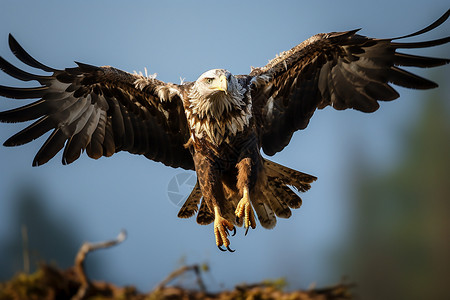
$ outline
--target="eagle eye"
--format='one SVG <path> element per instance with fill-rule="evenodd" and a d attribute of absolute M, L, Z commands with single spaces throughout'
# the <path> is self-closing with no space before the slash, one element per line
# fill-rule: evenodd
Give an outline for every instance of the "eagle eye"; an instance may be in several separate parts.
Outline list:
<path fill-rule="evenodd" d="M 206 78 L 205 81 L 207 84 L 212 84 L 213 80 L 213 78 Z"/>

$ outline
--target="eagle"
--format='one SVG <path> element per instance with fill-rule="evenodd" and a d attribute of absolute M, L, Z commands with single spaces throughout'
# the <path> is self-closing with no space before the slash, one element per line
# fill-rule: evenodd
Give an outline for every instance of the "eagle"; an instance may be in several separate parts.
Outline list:
<path fill-rule="evenodd" d="M 282 150 L 289 144 L 294 132 L 306 128 L 315 111 L 330 106 L 338 110 L 353 109 L 367 113 L 376 111 L 380 106 L 379 101 L 392 101 L 400 96 L 391 84 L 414 89 L 429 89 L 437 87 L 436 83 L 405 70 L 402 66 L 426 68 L 448 64 L 450 59 L 427 57 L 398 52 L 399 49 L 416 49 L 442 45 L 450 41 L 450 37 L 418 42 L 398 41 L 429 32 L 446 21 L 450 14 L 450 10 L 430 25 L 414 33 L 395 38 L 379 39 L 359 35 L 357 30 L 317 34 L 271 60 L 264 67 L 252 68 L 248 75 L 235 75 L 224 69 L 208 70 L 193 82 L 167 83 L 146 74 L 130 73 L 108 66 L 99 67 L 77 62 L 75 67 L 58 70 L 41 63 L 26 52 L 13 36 L 9 34 L 9 46 L 13 54 L 24 64 L 51 74 L 40 75 L 21 70 L 0 56 L 0 69 L 18 80 L 39 82 L 35 87 L 13 87 L 0 85 L 0 96 L 15 99 L 38 99 L 29 104 L 0 113 L 0 121 L 7 123 L 35 121 L 5 141 L 4 146 L 20 146 L 51 132 L 33 160 L 33 167 L 45 164 L 62 150 L 62 164 L 71 164 L 84 152 L 91 158 L 109 157 L 120 151 L 141 155 L 170 167 L 195 170 L 198 181 L 177 215 L 182 218 L 189 218 L 197 213 L 197 222 L 204 225 L 213 223 L 215 242 L 221 251 L 232 251 L 229 238 L 236 233 L 236 226 L 244 226 L 245 232 L 256 227 L 256 215 L 262 228 L 274 228 L 278 218 L 290 218 L 292 209 L 298 209 L 302 203 L 300 193 L 308 190 L 316 177 L 281 165 L 266 158 Z"/>

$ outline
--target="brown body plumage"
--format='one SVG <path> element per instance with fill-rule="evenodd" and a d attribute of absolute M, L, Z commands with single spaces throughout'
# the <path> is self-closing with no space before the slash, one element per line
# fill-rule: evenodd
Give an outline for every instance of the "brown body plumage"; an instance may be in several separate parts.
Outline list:
<path fill-rule="evenodd" d="M 198 210 L 197 221 L 201 224 L 213 223 L 217 246 L 229 248 L 228 233 L 235 225 L 256 228 L 254 210 L 262 226 L 269 229 L 276 225 L 276 216 L 289 219 L 292 208 L 300 208 L 301 200 L 297 193 L 307 191 L 315 177 L 285 167 L 263 158 L 260 150 L 271 156 L 282 150 L 290 141 L 294 132 L 307 126 L 314 112 L 327 106 L 340 110 L 350 108 L 365 112 L 373 112 L 379 108 L 379 101 L 392 101 L 400 96 L 389 83 L 409 88 L 424 89 L 435 88 L 437 84 L 399 68 L 403 66 L 434 67 L 449 63 L 448 59 L 432 58 L 399 53 L 397 49 L 423 48 L 445 44 L 450 41 L 450 37 L 431 41 L 403 43 L 395 41 L 428 32 L 443 23 L 450 16 L 450 9 L 433 24 L 415 33 L 394 39 L 373 39 L 356 34 L 357 30 L 316 35 L 278 56 L 262 68 L 253 68 L 249 75 L 234 76 L 226 70 L 216 69 L 205 72 L 196 81 L 182 84 L 165 83 L 153 77 L 127 73 L 111 67 L 99 67 L 78 63 L 77 67 L 57 70 L 44 65 L 33 58 L 10 35 L 9 45 L 16 58 L 30 66 L 53 74 L 46 76 L 32 74 L 19 69 L 0 57 L 0 69 L 19 80 L 40 82 L 40 86 L 28 88 L 0 86 L 0 96 L 21 99 L 40 99 L 28 105 L 0 113 L 0 122 L 20 122 L 38 120 L 4 142 L 4 146 L 15 146 L 27 143 L 52 130 L 51 134 L 36 155 L 32 165 L 37 166 L 45 163 L 64 148 L 62 162 L 69 165 L 84 151 L 94 159 L 123 151 L 141 155 L 169 166 L 195 170 L 198 178 L 197 184 L 181 209 L 178 216 L 184 218 L 193 216 Z"/>

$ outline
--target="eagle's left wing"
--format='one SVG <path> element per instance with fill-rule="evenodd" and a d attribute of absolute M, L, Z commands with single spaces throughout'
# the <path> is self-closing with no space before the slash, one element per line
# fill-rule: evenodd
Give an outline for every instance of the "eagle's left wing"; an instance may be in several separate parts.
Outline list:
<path fill-rule="evenodd" d="M 38 81 L 40 86 L 27 88 L 0 86 L 0 96 L 17 99 L 39 99 L 30 104 L 0 113 L 0 122 L 17 122 L 36 121 L 6 141 L 4 146 L 15 146 L 25 144 L 51 131 L 50 135 L 36 155 L 32 165 L 36 166 L 44 164 L 64 148 L 62 160 L 63 164 L 68 164 L 76 160 L 85 149 L 90 158 L 96 159 L 102 156 L 110 156 L 120 151 L 127 151 L 134 154 L 140 154 L 169 166 L 193 169 L 193 160 L 189 150 L 183 146 L 190 138 L 182 98 L 189 85 L 180 85 L 165 83 L 154 78 L 129 73 L 110 67 L 99 67 L 78 63 L 77 67 L 58 70 L 49 67 L 39 62 L 29 55 L 10 34 L 9 41 L 10 48 L 17 58 L 27 65 L 53 74 L 49 75 L 31 74 L 16 67 L 0 56 L 0 69 L 14 78 L 24 81 Z"/>
<path fill-rule="evenodd" d="M 398 66 L 432 67 L 450 63 L 449 59 L 432 58 L 399 53 L 395 50 L 410 48 L 422 48 L 445 44 L 450 41 L 450 37 L 424 42 L 400 43 L 393 40 L 415 36 L 429 31 L 443 23 L 450 16 L 450 9 L 443 16 L 429 26 L 415 33 L 394 39 L 375 39 L 356 34 L 357 30 L 316 35 L 277 57 L 261 68 L 256 68 L 247 76 L 241 76 L 240 80 L 245 80 L 250 83 L 251 89 L 253 110 L 260 133 L 262 148 L 266 154 L 271 155 L 282 150 L 289 142 L 294 132 L 307 126 L 311 117 L 316 109 L 321 109 L 329 105 L 338 110 L 350 108 L 365 112 L 373 112 L 379 108 L 378 100 L 387 101 L 396 99 L 400 95 L 388 84 L 391 83 L 408 88 L 425 89 L 437 87 L 437 84 L 399 68 Z"/>

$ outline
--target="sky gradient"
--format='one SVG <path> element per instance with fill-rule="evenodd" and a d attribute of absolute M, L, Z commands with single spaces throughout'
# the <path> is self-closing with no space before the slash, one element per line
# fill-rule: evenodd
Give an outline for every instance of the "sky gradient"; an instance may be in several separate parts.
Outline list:
<path fill-rule="evenodd" d="M 184 260 L 187 264 L 208 262 L 211 268 L 208 286 L 212 289 L 230 287 L 240 282 L 251 282 L 286 276 L 293 288 L 306 287 L 313 282 L 323 286 L 337 282 L 348 271 L 331 267 L 333 258 L 346 237 L 351 211 L 348 201 L 350 187 L 348 165 L 352 158 L 349 154 L 357 147 L 381 169 L 397 158 L 398 137 L 417 114 L 421 100 L 427 92 L 397 88 L 401 95 L 400 100 L 381 104 L 380 110 L 370 115 L 352 111 L 339 112 L 330 108 L 316 112 L 307 129 L 296 133 L 289 146 L 272 158 L 276 162 L 318 177 L 311 190 L 302 195 L 304 205 L 287 220 L 281 219 L 273 230 L 265 230 L 259 225 L 245 237 L 241 228 L 231 240 L 235 253 L 221 253 L 215 246 L 212 226 L 198 226 L 194 218 L 183 220 L 176 217 L 179 208 L 171 202 L 168 193 L 168 184 L 176 176 L 187 171 L 167 167 L 138 156 L 122 153 L 95 161 L 84 155 L 70 166 L 61 166 L 61 153 L 43 167 L 31 168 L 32 159 L 44 141 L 45 137 L 24 146 L 13 148 L 0 147 L 0 245 L 20 233 L 20 228 L 12 227 L 15 209 L 14 194 L 23 182 L 35 182 L 45 196 L 44 207 L 49 216 L 74 228 L 74 238 L 80 246 L 83 241 L 99 241 L 115 237 L 123 227 L 128 231 L 128 239 L 120 246 L 93 254 L 91 260 L 102 260 L 102 272 L 93 271 L 95 278 L 121 284 L 133 284 L 143 291 L 151 289 Z M 278 53 L 287 50 L 316 33 L 364 28 L 359 33 L 373 37 L 393 37 L 414 32 L 430 24 L 448 9 L 448 1 L 373 1 L 324 0 L 320 1 L 137 1 L 130 2 L 116 1 L 3 1 L 0 5 L 0 55 L 17 66 L 22 66 L 9 51 L 7 43 L 8 33 L 12 33 L 29 53 L 43 63 L 56 68 L 74 67 L 74 60 L 95 65 L 110 65 L 129 72 L 148 70 L 150 74 L 157 73 L 159 80 L 178 83 L 181 78 L 192 82 L 207 69 L 224 68 L 235 74 L 248 74 L 251 66 L 263 66 Z M 0 124 L 0 139 L 2 143 L 11 135 L 24 128 L 23 124 Z M 413 52 L 430 56 L 448 56 L 450 48 L 446 46 Z M 425 37 L 431 39 L 449 35 L 449 21 Z M 22 103 L 0 97 L 0 111 L 16 107 Z M 0 84 L 15 86 L 25 85 L 1 73 Z M 418 74 L 437 80 L 436 72 L 440 70 L 419 70 Z M 448 87 L 442 88 L 450 96 Z"/>

